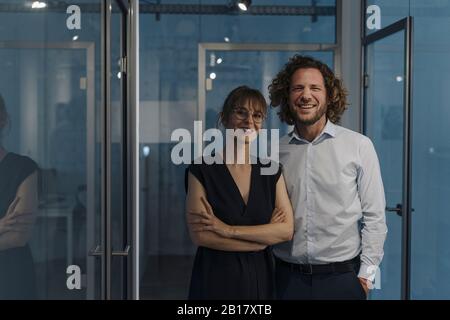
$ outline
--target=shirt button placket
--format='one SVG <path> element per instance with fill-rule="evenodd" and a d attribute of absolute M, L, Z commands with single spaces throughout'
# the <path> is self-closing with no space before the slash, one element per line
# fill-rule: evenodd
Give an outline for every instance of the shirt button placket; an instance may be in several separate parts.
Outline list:
<path fill-rule="evenodd" d="M 312 143 L 309 143 L 307 147 L 306 164 L 305 174 L 306 188 L 306 201 L 307 205 L 306 226 L 307 250 L 308 264 L 310 261 L 312 247 L 311 236 L 311 222 L 312 216 L 311 218 L 313 208 L 312 207 L 312 201 L 313 201 L 311 193 L 311 174 L 312 152 Z"/>

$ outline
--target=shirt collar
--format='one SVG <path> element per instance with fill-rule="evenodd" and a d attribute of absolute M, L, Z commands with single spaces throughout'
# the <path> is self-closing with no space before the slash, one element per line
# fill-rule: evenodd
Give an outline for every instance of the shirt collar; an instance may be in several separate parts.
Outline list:
<path fill-rule="evenodd" d="M 327 122 L 321 134 L 312 141 L 312 143 L 317 142 L 323 139 L 324 136 L 326 135 L 330 137 L 335 137 L 336 135 L 336 128 L 337 126 L 327 119 Z M 290 138 L 289 142 L 291 143 L 293 139 L 303 142 L 310 143 L 310 142 L 300 137 L 296 132 L 294 126 L 294 129 L 288 134 Z"/>

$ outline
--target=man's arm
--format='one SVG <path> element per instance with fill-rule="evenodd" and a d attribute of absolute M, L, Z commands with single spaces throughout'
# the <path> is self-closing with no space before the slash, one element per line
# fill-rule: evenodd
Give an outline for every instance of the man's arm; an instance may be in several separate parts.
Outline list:
<path fill-rule="evenodd" d="M 372 142 L 367 138 L 362 141 L 359 152 L 361 161 L 361 166 L 358 173 L 358 190 L 360 198 L 363 215 L 362 222 L 363 227 L 361 233 L 362 242 L 361 265 L 358 276 L 373 281 L 377 270 L 384 254 L 383 248 L 387 233 L 387 229 L 385 215 L 385 198 L 379 162 Z"/>

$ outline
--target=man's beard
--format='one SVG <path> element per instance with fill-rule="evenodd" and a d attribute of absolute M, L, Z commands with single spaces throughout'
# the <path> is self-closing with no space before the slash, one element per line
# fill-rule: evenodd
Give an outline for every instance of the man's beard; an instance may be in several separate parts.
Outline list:
<path fill-rule="evenodd" d="M 313 117 L 309 117 L 308 119 L 304 119 L 300 118 L 300 117 L 296 111 L 293 112 L 293 115 L 296 123 L 306 126 L 310 126 L 313 125 L 322 118 L 322 116 L 326 113 L 327 109 L 326 107 L 320 109 L 315 112 Z M 296 107 L 295 107 L 293 108 L 298 108 Z"/>

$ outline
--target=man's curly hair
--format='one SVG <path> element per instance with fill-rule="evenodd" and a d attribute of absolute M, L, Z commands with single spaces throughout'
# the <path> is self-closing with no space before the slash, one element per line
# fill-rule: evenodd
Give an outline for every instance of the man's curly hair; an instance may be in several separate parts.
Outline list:
<path fill-rule="evenodd" d="M 289 100 L 291 81 L 292 76 L 298 69 L 305 68 L 313 68 L 320 71 L 324 79 L 327 96 L 327 110 L 326 115 L 329 120 L 334 123 L 339 123 L 342 115 L 347 108 L 347 92 L 340 79 L 338 79 L 327 65 L 309 56 L 294 55 L 272 81 L 269 87 L 270 106 L 274 108 L 281 107 L 278 113 L 280 120 L 290 125 L 295 125 L 295 118 L 292 114 L 289 107 Z"/>

